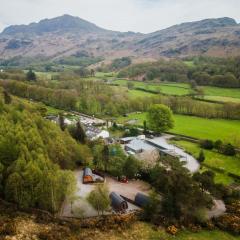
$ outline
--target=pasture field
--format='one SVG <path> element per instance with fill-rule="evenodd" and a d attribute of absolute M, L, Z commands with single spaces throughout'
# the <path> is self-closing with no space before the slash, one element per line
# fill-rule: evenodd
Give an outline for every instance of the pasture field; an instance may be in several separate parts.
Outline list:
<path fill-rule="evenodd" d="M 228 172 L 238 175 L 240 175 L 240 156 L 236 156 L 232 157 L 230 156 L 226 156 L 214 151 L 204 150 L 205 158 L 204 164 L 205 163 L 212 167 L 217 167 L 223 169 Z M 185 149 L 186 151 L 190 153 L 196 158 L 197 158 L 201 149 L 199 145 L 195 143 L 190 142 L 180 140 L 182 141 L 172 141 L 174 144 Z M 216 174 L 216 178 L 215 180 L 217 183 L 230 184 L 234 182 L 233 179 L 225 174 L 218 173 Z"/>
<path fill-rule="evenodd" d="M 220 139 L 224 141 L 233 143 L 235 145 L 239 145 L 240 127 L 240 120 L 234 120 L 212 119 L 208 119 L 197 117 L 181 115 L 174 115 L 175 124 L 174 128 L 170 130 L 171 133 L 180 134 L 191 137 L 202 139 L 207 139 L 216 140 Z M 119 123 L 126 123 L 130 120 L 136 119 L 136 125 L 143 126 L 143 122 L 146 118 L 146 113 L 137 114 L 129 114 L 129 117 L 121 117 L 118 119 Z"/>
<path fill-rule="evenodd" d="M 112 82 L 115 84 L 119 84 L 120 86 L 124 86 L 126 87 L 128 82 L 130 82 L 134 84 L 134 87 L 132 88 L 140 88 L 146 90 L 154 91 L 168 95 L 174 95 L 181 96 L 188 95 L 190 92 L 190 87 L 188 84 L 182 83 L 147 83 L 136 81 L 131 81 L 120 79 L 122 80 L 116 80 Z"/>
<path fill-rule="evenodd" d="M 205 98 L 205 99 L 217 101 L 224 102 L 235 102 L 240 103 L 240 88 L 223 88 L 206 86 L 204 87 L 203 87 Z"/>
<path fill-rule="evenodd" d="M 204 96 L 204 99 L 207 100 L 219 102 L 225 103 L 227 102 L 236 103 L 240 103 L 240 98 L 227 97 L 217 96 Z"/>

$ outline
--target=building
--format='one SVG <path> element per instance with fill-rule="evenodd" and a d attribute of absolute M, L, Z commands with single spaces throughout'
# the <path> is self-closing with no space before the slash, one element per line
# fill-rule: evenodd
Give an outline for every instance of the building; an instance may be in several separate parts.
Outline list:
<path fill-rule="evenodd" d="M 150 201 L 150 200 L 149 196 L 145 195 L 141 193 L 137 193 L 135 197 L 135 201 L 134 199 L 136 205 L 142 208 L 146 206 Z"/>
<path fill-rule="evenodd" d="M 84 167 L 83 176 L 83 183 L 85 184 L 89 183 L 93 183 L 94 181 L 94 179 L 93 174 L 91 169 L 86 167 L 85 169 Z"/>
<path fill-rule="evenodd" d="M 125 151 L 129 152 L 133 152 L 134 154 L 138 154 L 148 150 L 152 150 L 156 149 L 152 146 L 146 143 L 145 140 L 141 140 L 141 139 L 136 138 L 132 140 L 127 144 L 126 144 L 124 148 L 125 148 Z"/>
<path fill-rule="evenodd" d="M 128 205 L 127 201 L 122 198 L 121 196 L 114 192 L 112 192 L 109 197 L 110 197 L 111 203 L 112 208 L 117 212 L 123 212 L 127 210 L 128 209 Z"/>

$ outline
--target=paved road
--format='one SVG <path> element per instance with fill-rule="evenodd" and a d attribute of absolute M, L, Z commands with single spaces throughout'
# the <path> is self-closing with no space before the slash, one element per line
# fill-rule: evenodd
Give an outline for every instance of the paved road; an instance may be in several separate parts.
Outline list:
<path fill-rule="evenodd" d="M 221 200 L 214 200 L 214 202 L 213 200 L 214 204 L 213 208 L 209 211 L 208 210 L 208 214 L 207 214 L 209 219 L 216 217 L 218 217 L 222 215 L 226 212 L 226 208 L 224 202 Z"/>

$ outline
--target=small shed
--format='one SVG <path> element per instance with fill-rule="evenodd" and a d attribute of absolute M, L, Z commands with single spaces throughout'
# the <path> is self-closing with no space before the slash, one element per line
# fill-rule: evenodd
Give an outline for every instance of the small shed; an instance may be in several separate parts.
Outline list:
<path fill-rule="evenodd" d="M 135 197 L 135 204 L 140 207 L 142 208 L 146 206 L 150 201 L 150 200 L 149 196 L 145 195 L 141 193 L 137 193 Z"/>
<path fill-rule="evenodd" d="M 83 175 L 83 183 L 93 183 L 94 181 L 92 170 L 89 168 L 84 168 Z"/>
<path fill-rule="evenodd" d="M 127 210 L 128 209 L 128 205 L 127 201 L 124 200 L 121 196 L 114 192 L 112 192 L 109 197 L 110 197 L 111 202 L 111 206 L 112 206 L 114 210 L 118 212 Z"/>

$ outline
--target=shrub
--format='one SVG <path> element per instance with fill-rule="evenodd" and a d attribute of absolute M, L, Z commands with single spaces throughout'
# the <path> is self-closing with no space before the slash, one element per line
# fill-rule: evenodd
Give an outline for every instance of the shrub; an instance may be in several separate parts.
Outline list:
<path fill-rule="evenodd" d="M 223 154 L 227 155 L 228 156 L 235 156 L 236 154 L 236 153 L 235 149 L 233 145 L 229 143 L 230 144 L 224 145 L 223 150 Z"/>
<path fill-rule="evenodd" d="M 201 148 L 203 148 L 208 150 L 212 150 L 214 146 L 213 141 L 211 140 L 203 140 L 203 142 L 202 140 L 200 144 Z"/>
<path fill-rule="evenodd" d="M 173 226 L 169 226 L 166 231 L 170 234 L 172 235 L 176 235 L 178 231 L 178 228 L 176 226 L 172 225 Z"/>

